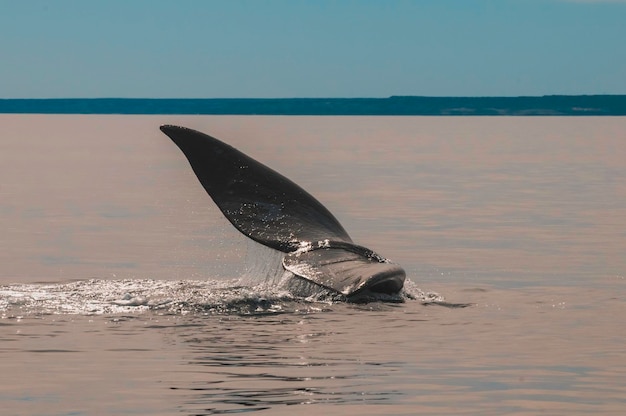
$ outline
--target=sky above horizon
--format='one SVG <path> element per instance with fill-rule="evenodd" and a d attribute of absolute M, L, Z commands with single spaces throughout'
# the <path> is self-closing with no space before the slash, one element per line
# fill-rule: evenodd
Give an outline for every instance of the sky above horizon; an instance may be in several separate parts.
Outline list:
<path fill-rule="evenodd" d="M 504 96 L 570 94 L 626 94 L 626 0 L 347 0 L 339 1 L 317 0 L 216 0 L 212 1 L 116 0 L 98 2 L 73 0 L 41 1 L 0 0 L 0 98 L 127 97 L 154 98 L 271 98 L 294 97 L 385 97 L 393 95 L 448 96 Z"/>

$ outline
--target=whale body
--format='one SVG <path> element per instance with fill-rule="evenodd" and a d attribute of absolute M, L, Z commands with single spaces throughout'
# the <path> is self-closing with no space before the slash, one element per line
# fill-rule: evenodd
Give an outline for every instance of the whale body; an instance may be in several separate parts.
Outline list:
<path fill-rule="evenodd" d="M 396 294 L 403 288 L 406 273 L 402 268 L 367 248 L 355 244 L 343 227 L 327 208 L 299 186 L 284 176 L 216 138 L 188 128 L 171 125 L 164 125 L 159 128 L 182 150 L 203 187 L 227 219 L 242 233 L 256 242 L 285 253 L 282 262 L 284 268 L 298 278 L 344 296 L 347 300 L 356 299 L 372 293 Z"/>

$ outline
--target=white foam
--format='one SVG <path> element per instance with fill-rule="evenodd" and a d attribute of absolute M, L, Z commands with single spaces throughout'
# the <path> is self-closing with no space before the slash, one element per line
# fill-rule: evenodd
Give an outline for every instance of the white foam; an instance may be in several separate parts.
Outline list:
<path fill-rule="evenodd" d="M 289 308 L 289 304 L 295 302 L 313 303 L 318 302 L 331 302 L 342 299 L 286 271 L 282 266 L 283 253 L 250 241 L 247 246 L 245 272 L 240 278 L 232 280 L 171 280 L 132 279 L 114 280 L 96 279 L 50 284 L 25 284 L 0 286 L 0 312 L 3 317 L 44 314 L 105 314 L 142 313 L 148 311 L 172 314 L 203 313 L 266 313 L 283 312 Z M 444 302 L 443 296 L 435 293 L 422 291 L 408 278 L 400 295 L 383 296 L 378 300 L 398 302 L 413 300 L 429 303 Z"/>

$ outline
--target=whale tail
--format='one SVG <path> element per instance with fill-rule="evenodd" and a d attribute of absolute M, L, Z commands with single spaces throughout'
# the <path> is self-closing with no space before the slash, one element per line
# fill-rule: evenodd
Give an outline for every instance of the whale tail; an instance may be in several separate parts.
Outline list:
<path fill-rule="evenodd" d="M 159 128 L 182 150 L 203 187 L 225 216 L 241 233 L 265 246 L 287 253 L 283 260 L 285 269 L 302 278 L 349 297 L 367 291 L 393 294 L 400 291 L 406 277 L 403 269 L 369 250 L 355 244 L 337 219 L 315 198 L 289 179 L 216 138 L 191 129 L 170 125 L 164 125 Z"/>

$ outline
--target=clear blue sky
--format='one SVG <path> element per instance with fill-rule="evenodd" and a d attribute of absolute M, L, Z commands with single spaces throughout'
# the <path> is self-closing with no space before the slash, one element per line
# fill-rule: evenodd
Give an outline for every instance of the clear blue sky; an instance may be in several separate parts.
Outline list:
<path fill-rule="evenodd" d="M 461 96 L 501 96 L 560 94 L 626 94 L 626 0 L 417 0 L 411 1 L 239 0 L 146 0 L 72 1 L 0 0 L 0 98 L 113 97 L 386 97 L 392 95 Z"/>

